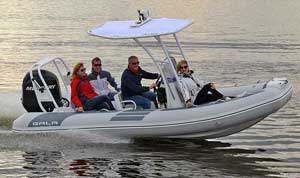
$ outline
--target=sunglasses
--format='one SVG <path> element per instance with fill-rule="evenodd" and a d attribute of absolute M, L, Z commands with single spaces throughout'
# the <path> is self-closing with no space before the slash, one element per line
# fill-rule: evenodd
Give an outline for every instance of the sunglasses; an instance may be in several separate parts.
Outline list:
<path fill-rule="evenodd" d="M 97 67 L 101 67 L 103 65 L 101 64 L 93 64 L 93 66 Z"/>
<path fill-rule="evenodd" d="M 134 63 L 130 63 L 133 65 L 139 65 L 139 62 L 132 62 Z"/>
<path fill-rule="evenodd" d="M 80 72 L 85 72 L 86 70 L 86 68 L 82 68 L 81 70 L 80 68 Z"/>
<path fill-rule="evenodd" d="M 180 66 L 180 69 L 185 69 L 189 67 L 186 65 L 184 66 Z"/>

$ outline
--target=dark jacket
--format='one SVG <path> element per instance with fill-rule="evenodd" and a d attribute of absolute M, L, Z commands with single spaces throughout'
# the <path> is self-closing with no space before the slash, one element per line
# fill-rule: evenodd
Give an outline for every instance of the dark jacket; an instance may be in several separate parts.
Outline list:
<path fill-rule="evenodd" d="M 136 95 L 140 95 L 144 92 L 145 92 L 149 91 L 149 87 L 146 87 L 142 86 L 141 81 L 143 78 L 148 79 L 157 79 L 159 75 L 160 74 L 154 73 L 150 73 L 145 71 L 140 68 L 138 74 L 136 74 L 132 72 L 127 68 L 128 69 L 125 69 L 122 75 L 121 82 L 121 89 L 123 97 L 125 98 Z"/>
<path fill-rule="evenodd" d="M 110 72 L 101 70 L 101 71 L 98 75 L 96 72 L 92 70 L 92 72 L 88 75 L 88 79 L 91 81 L 92 80 L 97 80 L 97 76 L 99 75 L 100 79 L 103 78 L 107 78 L 107 80 L 113 88 L 117 91 L 119 91 L 119 89 L 116 82 L 115 83 L 115 79 L 111 76 Z"/>
<path fill-rule="evenodd" d="M 87 78 L 85 79 L 79 78 L 81 77 L 75 77 L 77 78 L 72 79 L 71 84 L 71 100 L 73 104 L 74 104 L 76 108 L 78 107 L 82 107 L 84 103 L 82 103 L 82 101 L 79 97 L 78 89 L 87 99 L 88 99 L 92 98 L 97 95 L 94 90 L 90 84 L 89 80 Z M 80 83 L 81 81 L 81 85 Z M 80 88 L 77 88 L 78 87 Z"/>

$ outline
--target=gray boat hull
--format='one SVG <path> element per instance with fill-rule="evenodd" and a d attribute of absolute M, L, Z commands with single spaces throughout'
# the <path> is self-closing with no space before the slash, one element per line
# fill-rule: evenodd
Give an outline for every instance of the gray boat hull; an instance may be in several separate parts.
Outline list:
<path fill-rule="evenodd" d="M 13 130 L 19 132 L 33 133 L 40 132 L 53 132 L 62 131 L 79 130 L 97 133 L 103 135 L 127 138 L 146 137 L 196 137 L 205 139 L 222 137 L 233 134 L 250 127 L 281 108 L 288 102 L 292 94 L 292 87 L 288 81 L 272 81 L 274 82 L 261 83 L 245 86 L 220 89 L 226 95 L 235 95 L 246 91 L 246 95 L 241 97 L 232 99 L 228 101 L 220 101 L 190 108 L 158 109 L 160 110 L 136 110 L 103 112 L 93 112 L 77 113 L 73 111 L 42 113 L 25 113 L 14 121 Z"/>

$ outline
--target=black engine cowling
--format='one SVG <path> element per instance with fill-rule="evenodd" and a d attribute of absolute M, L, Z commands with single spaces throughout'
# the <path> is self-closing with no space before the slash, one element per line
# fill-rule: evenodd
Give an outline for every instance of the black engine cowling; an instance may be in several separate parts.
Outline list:
<path fill-rule="evenodd" d="M 33 88 L 32 81 L 31 82 L 29 71 L 25 76 L 23 80 L 22 89 L 22 103 L 25 109 L 29 112 L 42 112 L 42 110 L 39 105 Z M 41 70 L 42 75 L 54 98 L 58 105 L 60 106 L 62 105 L 61 100 L 62 98 L 58 79 L 55 74 L 49 71 L 45 70 Z M 54 103 L 52 101 L 49 101 L 45 102 L 41 102 L 42 106 L 44 107 L 46 111 L 51 112 L 52 112 L 55 107 Z M 39 78 L 37 70 L 33 70 L 33 79 L 37 81 L 37 82 L 41 87 L 42 92 L 47 92 L 42 83 L 41 79 Z"/>

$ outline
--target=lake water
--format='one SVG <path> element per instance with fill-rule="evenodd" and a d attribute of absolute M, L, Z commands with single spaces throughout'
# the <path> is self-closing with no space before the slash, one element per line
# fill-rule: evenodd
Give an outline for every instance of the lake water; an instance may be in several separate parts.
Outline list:
<path fill-rule="evenodd" d="M 300 0 L 227 0 L 147 1 L 143 0 L 119 1 L 89 0 L 45 0 L 41 1 L 33 0 L 0 0 L 0 7 L 0 129 L 0 177 L 132 177 L 164 177 L 168 178 L 201 177 L 300 177 L 300 99 L 299 95 L 300 63 Z M 149 57 L 131 40 L 107 40 L 88 36 L 87 31 L 91 28 L 99 25 L 108 20 L 124 20 L 137 18 L 136 10 L 141 8 L 149 9 L 153 19 L 162 17 L 192 19 L 194 24 L 178 34 L 187 57 L 198 76 L 209 81 L 214 81 L 218 87 L 223 86 L 241 85 L 269 79 L 273 77 L 286 77 L 292 82 L 294 89 L 293 97 L 286 106 L 253 127 L 228 137 L 204 141 L 196 139 L 154 139 L 126 140 L 99 136 L 81 132 L 24 135 L 10 132 L 12 121 L 24 112 L 20 100 L 22 80 L 29 67 L 39 59 L 50 56 L 61 57 L 71 66 L 81 60 L 89 66 L 90 58 L 100 56 L 103 60 L 104 66 L 119 82 L 121 73 L 126 66 L 127 57 L 131 55 L 139 55 L 141 64 L 146 70 L 156 71 Z"/>

